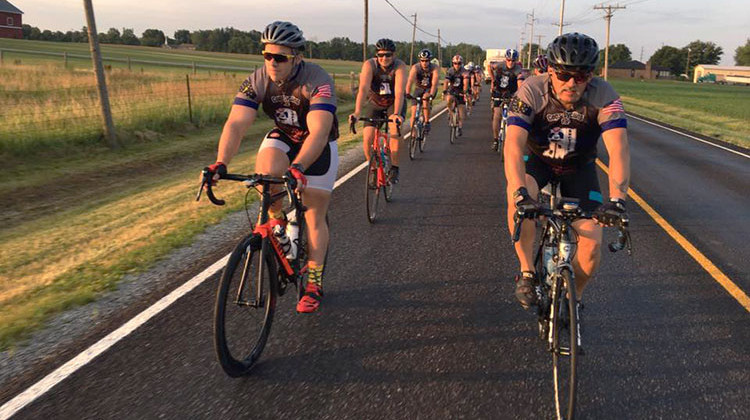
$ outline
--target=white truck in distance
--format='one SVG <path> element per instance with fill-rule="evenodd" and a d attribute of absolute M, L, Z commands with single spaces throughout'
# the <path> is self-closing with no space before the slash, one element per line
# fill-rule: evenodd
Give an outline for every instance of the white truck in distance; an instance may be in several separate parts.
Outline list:
<path fill-rule="evenodd" d="M 486 58 L 483 64 L 484 73 L 485 77 L 485 82 L 489 83 L 491 79 L 491 74 L 490 67 L 492 63 L 497 62 L 504 62 L 506 49 L 486 49 Z"/>

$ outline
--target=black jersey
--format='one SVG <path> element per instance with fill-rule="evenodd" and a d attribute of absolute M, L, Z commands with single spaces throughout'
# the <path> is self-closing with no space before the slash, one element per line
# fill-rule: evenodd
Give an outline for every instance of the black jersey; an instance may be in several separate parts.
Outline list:
<path fill-rule="evenodd" d="M 465 69 L 461 68 L 458 70 L 451 68 L 446 72 L 446 77 L 445 79 L 449 81 L 449 89 L 450 93 L 455 94 L 462 93 L 467 90 L 470 82 L 469 79 L 469 73 Z"/>
<path fill-rule="evenodd" d="M 433 73 L 437 66 L 431 62 L 427 70 L 423 69 L 420 63 L 418 63 L 413 66 L 416 68 L 416 80 L 417 88 L 425 91 L 429 91 L 432 87 L 432 79 Z"/>
<path fill-rule="evenodd" d="M 370 89 L 370 100 L 379 107 L 390 107 L 395 102 L 395 84 L 396 70 L 405 63 L 399 59 L 394 59 L 392 64 L 386 69 L 381 68 L 377 61 L 377 58 L 372 58 L 369 61 L 373 67 L 373 74 Z"/>
<path fill-rule="evenodd" d="M 336 100 L 334 84 L 329 74 L 317 64 L 302 62 L 292 72 L 292 76 L 282 84 L 274 83 L 267 74 L 265 66 L 262 66 L 247 78 L 242 84 L 239 91 L 249 103 L 247 104 L 256 109 L 261 103 L 264 112 L 275 122 L 277 127 L 285 133 L 295 142 L 303 142 L 309 134 L 307 126 L 307 113 L 316 110 L 324 110 L 333 113 L 334 119 L 329 136 L 329 141 L 336 140 L 338 136 L 338 124 L 336 116 Z"/>
<path fill-rule="evenodd" d="M 518 81 L 523 79 L 523 69 L 518 63 L 509 69 L 503 61 L 498 63 L 494 63 L 491 67 L 492 76 L 494 80 L 493 92 L 500 93 L 500 96 L 509 97 L 513 95 L 518 89 Z"/>
<path fill-rule="evenodd" d="M 508 124 L 520 126 L 527 130 L 529 134 L 527 143 L 529 150 L 547 164 L 565 168 L 579 166 L 594 160 L 596 156 L 596 147 L 601 133 L 610 129 L 627 127 L 626 117 L 622 103 L 618 95 L 609 83 L 599 78 L 593 78 L 589 83 L 581 98 L 573 108 L 568 110 L 558 101 L 553 92 L 549 74 L 529 77 L 511 101 Z"/>

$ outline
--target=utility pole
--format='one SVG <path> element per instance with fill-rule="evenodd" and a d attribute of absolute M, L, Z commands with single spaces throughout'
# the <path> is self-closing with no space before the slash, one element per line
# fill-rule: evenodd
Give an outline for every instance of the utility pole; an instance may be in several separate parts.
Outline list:
<path fill-rule="evenodd" d="M 642 45 L 641 50 L 639 61 L 643 62 L 643 58 L 644 48 Z"/>
<path fill-rule="evenodd" d="M 564 14 L 565 0 L 561 0 L 560 14 L 559 21 L 559 29 L 558 36 L 562 35 L 562 29 L 564 25 L 563 20 Z"/>
<path fill-rule="evenodd" d="M 690 80 L 689 71 L 689 64 L 691 49 L 690 47 L 687 48 L 688 52 L 686 64 L 686 69 L 685 73 L 688 81 Z"/>
<path fill-rule="evenodd" d="M 411 48 L 409 65 L 411 68 L 411 66 L 413 62 L 413 56 L 415 39 L 416 29 L 417 20 L 417 16 L 416 11 L 412 16 L 414 17 L 413 30 L 412 40 L 411 44 Z"/>
<path fill-rule="evenodd" d="M 86 17 L 89 42 L 93 65 L 95 71 L 105 132 L 110 148 L 115 149 L 119 148 L 113 123 L 103 67 L 102 64 L 94 14 L 91 0 L 83 0 Z"/>
<path fill-rule="evenodd" d="M 534 18 L 534 9 L 532 9 L 532 13 L 531 14 L 527 14 L 527 17 L 530 17 L 531 33 L 529 40 L 529 46 L 528 55 L 527 66 L 531 67 L 530 66 L 531 62 L 531 52 L 534 34 L 534 24 L 535 20 L 539 20 Z"/>
<path fill-rule="evenodd" d="M 524 36 L 525 35 L 525 31 L 523 30 L 522 29 L 519 39 L 518 48 L 517 46 L 519 53 L 522 49 Z"/>
<path fill-rule="evenodd" d="M 364 34 L 363 39 L 364 37 L 363 46 L 363 62 L 367 60 L 368 38 L 368 0 L 364 0 Z"/>
<path fill-rule="evenodd" d="M 440 29 L 438 29 L 438 55 L 439 67 L 441 70 L 442 72 L 442 62 L 443 64 L 442 57 L 442 53 L 441 40 Z M 439 77 L 442 77 L 442 75 L 439 75 Z"/>
<path fill-rule="evenodd" d="M 598 6 L 594 6 L 594 9 L 601 10 L 606 10 L 605 18 L 607 22 L 606 35 L 605 59 L 604 64 L 604 79 L 607 80 L 608 72 L 608 57 L 610 34 L 610 28 L 611 18 L 613 15 L 613 10 L 624 9 L 627 7 L 625 6 L 621 6 L 618 4 L 615 6 L 610 5 L 605 7 L 603 4 Z"/>
<path fill-rule="evenodd" d="M 541 55 L 541 38 L 546 37 L 543 35 L 537 35 L 538 40 L 538 44 L 537 55 Z"/>

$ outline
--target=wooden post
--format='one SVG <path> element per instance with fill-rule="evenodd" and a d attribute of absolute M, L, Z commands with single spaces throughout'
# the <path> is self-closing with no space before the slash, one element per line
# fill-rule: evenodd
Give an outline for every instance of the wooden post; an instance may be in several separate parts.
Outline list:
<path fill-rule="evenodd" d="M 68 57 L 67 52 L 63 52 L 64 66 L 67 70 L 68 64 Z"/>
<path fill-rule="evenodd" d="M 113 121 L 112 118 L 105 77 L 103 69 L 93 8 L 91 0 L 84 0 L 84 5 L 87 22 L 88 35 L 93 65 L 96 75 L 99 94 L 105 132 L 110 148 L 117 149 L 121 146 L 117 142 Z"/>
<path fill-rule="evenodd" d="M 364 29 L 363 44 L 363 62 L 367 61 L 368 34 L 368 0 L 364 0 L 364 26 L 363 31 Z"/>
<path fill-rule="evenodd" d="M 127 62 L 128 70 L 131 71 L 131 59 L 129 55 L 127 58 Z"/>
<path fill-rule="evenodd" d="M 4 53 L 2 49 L 0 49 L 0 65 L 3 65 L 4 57 L 3 58 Z"/>
<path fill-rule="evenodd" d="M 186 74 L 187 95 L 188 103 L 189 115 L 189 119 L 192 124 L 193 122 L 192 109 L 191 96 L 190 83 L 188 74 Z"/>
<path fill-rule="evenodd" d="M 196 64 L 194 60 L 192 63 L 192 68 L 193 74 L 194 76 L 197 72 Z"/>

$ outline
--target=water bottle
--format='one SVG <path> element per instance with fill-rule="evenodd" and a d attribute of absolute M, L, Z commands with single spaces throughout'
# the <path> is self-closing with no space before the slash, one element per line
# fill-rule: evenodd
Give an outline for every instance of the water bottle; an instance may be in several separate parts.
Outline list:
<path fill-rule="evenodd" d="M 286 231 L 286 235 L 290 243 L 290 247 L 289 252 L 286 253 L 286 259 L 292 260 L 296 258 L 299 245 L 299 226 L 296 219 L 291 221 L 287 224 Z"/>
<path fill-rule="evenodd" d="M 275 225 L 273 229 L 273 233 L 280 245 L 282 251 L 289 259 L 288 255 L 290 254 L 292 246 L 290 241 L 283 226 L 279 225 Z"/>
<path fill-rule="evenodd" d="M 543 265 L 546 272 L 544 276 L 546 282 L 548 286 L 551 286 L 552 280 L 550 274 L 554 272 L 555 268 L 555 264 L 554 257 L 556 248 L 546 243 L 543 250 Z"/>

